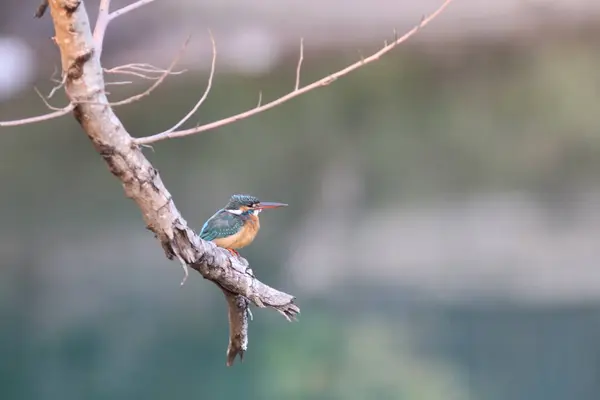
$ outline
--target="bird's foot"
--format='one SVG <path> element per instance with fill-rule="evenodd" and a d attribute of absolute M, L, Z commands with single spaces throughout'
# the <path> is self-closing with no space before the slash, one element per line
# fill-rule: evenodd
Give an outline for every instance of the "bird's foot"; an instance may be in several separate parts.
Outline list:
<path fill-rule="evenodd" d="M 240 253 L 235 250 L 236 249 L 227 248 L 228 251 L 233 255 L 239 258 L 240 257 L 241 257 Z"/>

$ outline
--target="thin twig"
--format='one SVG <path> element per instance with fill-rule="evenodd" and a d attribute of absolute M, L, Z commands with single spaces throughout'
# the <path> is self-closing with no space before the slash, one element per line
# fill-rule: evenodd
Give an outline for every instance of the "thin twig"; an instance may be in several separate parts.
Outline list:
<path fill-rule="evenodd" d="M 68 75 L 64 74 L 60 82 L 59 80 L 57 83 L 51 90 L 47 97 L 49 100 L 55 93 L 55 92 L 62 88 L 65 85 L 67 76 Z"/>
<path fill-rule="evenodd" d="M 296 79 L 295 86 L 294 90 L 296 91 L 299 89 L 301 68 L 304 57 L 304 44 L 303 38 L 301 38 L 300 45 L 300 54 L 297 66 L 296 73 Z"/>
<path fill-rule="evenodd" d="M 25 125 L 40 122 L 46 121 L 60 117 L 65 115 L 72 111 L 75 105 L 71 103 L 64 108 L 50 113 L 33 117 L 16 120 L 6 121 L 0 121 L 0 127 L 9 127 Z"/>
<path fill-rule="evenodd" d="M 137 77 L 148 80 L 156 80 L 160 78 L 160 76 L 149 76 L 138 72 L 132 71 L 119 70 L 113 71 L 115 70 L 110 70 L 110 71 L 105 69 L 104 72 L 107 73 L 136 76 Z"/>
<path fill-rule="evenodd" d="M 100 57 L 103 49 L 103 43 L 107 28 L 110 22 L 116 18 L 154 1 L 155 0 L 140 0 L 133 3 L 120 9 L 110 12 L 110 6 L 111 0 L 100 0 L 99 12 L 94 29 L 93 36 L 95 46 L 98 57 Z"/>
<path fill-rule="evenodd" d="M 262 100 L 262 91 L 259 91 L 259 95 L 258 102 L 256 108 L 259 108 L 261 106 Z"/>
<path fill-rule="evenodd" d="M 155 0 L 139 0 L 129 5 L 115 11 L 109 14 L 109 20 L 111 21 L 118 17 L 123 15 L 138 8 L 150 3 L 154 1 Z"/>
<path fill-rule="evenodd" d="M 197 127 L 185 130 L 157 134 L 145 137 L 134 139 L 135 143 L 139 145 L 152 143 L 163 140 L 183 137 L 215 129 L 252 116 L 280 105 L 292 99 L 317 88 L 327 86 L 337 79 L 365 65 L 375 61 L 388 52 L 414 35 L 420 29 L 429 23 L 442 13 L 453 0 L 445 0 L 440 7 L 424 19 L 417 25 L 403 35 L 370 56 L 354 63 L 345 68 L 312 83 L 287 94 L 275 100 L 263 105 L 241 113 Z"/>
<path fill-rule="evenodd" d="M 161 74 L 167 71 L 166 70 L 156 67 L 150 64 L 144 63 L 130 63 L 132 64 L 127 64 L 119 66 L 109 69 L 105 69 L 106 72 L 117 72 L 125 70 L 131 70 L 150 73 L 156 73 Z M 185 69 L 180 71 L 170 71 L 171 75 L 178 75 L 187 72 Z"/>
<path fill-rule="evenodd" d="M 110 103 L 111 106 L 118 106 L 132 103 L 141 99 L 147 96 L 166 79 L 166 77 L 170 75 L 172 70 L 175 66 L 183 54 L 191 38 L 191 34 L 186 40 L 176 56 L 168 68 L 147 90 L 137 95 L 132 96 L 126 99 L 119 101 Z"/>
<path fill-rule="evenodd" d="M 216 57 L 217 53 L 216 44 L 212 33 L 209 28 L 209 33 L 212 46 L 212 57 L 211 68 L 206 88 L 203 94 L 191 110 L 178 122 L 174 126 L 167 130 L 161 133 L 164 134 L 175 131 L 177 129 L 190 118 L 194 115 L 206 99 L 207 98 L 211 88 L 216 67 Z"/>
<path fill-rule="evenodd" d="M 55 111 L 59 111 L 63 110 L 63 108 L 55 107 L 49 104 L 49 103 L 45 98 L 41 92 L 36 88 L 38 87 L 34 87 L 34 90 L 38 95 L 47 107 L 51 110 Z"/>
<path fill-rule="evenodd" d="M 53 65 L 53 72 L 50 78 L 51 81 L 58 83 L 59 83 L 63 80 L 56 79 L 56 75 L 57 76 L 59 72 L 59 68 L 55 65 Z M 61 71 L 60 70 L 62 76 L 62 69 Z"/>
<path fill-rule="evenodd" d="M 180 286 L 183 286 L 187 280 L 189 276 L 189 271 L 188 266 L 184 259 L 178 254 L 176 254 L 176 258 L 177 257 L 184 272 L 184 276 L 180 284 Z"/>
<path fill-rule="evenodd" d="M 133 84 L 133 82 L 131 81 L 116 81 L 112 82 L 105 82 L 105 86 L 111 85 L 115 86 L 120 85 L 126 85 Z"/>
<path fill-rule="evenodd" d="M 121 69 L 126 68 L 143 72 L 147 72 L 151 73 L 154 72 L 159 73 L 163 73 L 166 71 L 163 69 L 161 69 L 150 64 L 144 63 L 143 64 L 137 63 L 133 63 L 131 64 L 130 64 L 115 68 L 116 69 Z"/>
<path fill-rule="evenodd" d="M 134 64 L 129 64 L 116 67 L 109 69 L 105 68 L 102 70 L 106 73 L 126 75 L 130 75 L 149 80 L 155 80 L 159 79 L 162 74 L 167 73 L 170 75 L 179 75 L 187 72 L 187 70 L 175 71 L 169 71 L 152 66 L 152 68 L 145 68 L 139 67 Z M 154 76 L 148 75 L 155 73 L 160 74 L 160 75 Z"/>

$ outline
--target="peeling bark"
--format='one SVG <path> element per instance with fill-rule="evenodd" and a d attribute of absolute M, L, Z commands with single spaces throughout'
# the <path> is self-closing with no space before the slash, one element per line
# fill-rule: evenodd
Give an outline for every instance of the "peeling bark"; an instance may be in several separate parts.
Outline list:
<path fill-rule="evenodd" d="M 291 322 L 300 311 L 294 303 L 294 297 L 263 284 L 248 272 L 248 263 L 245 259 L 233 257 L 226 251 L 200 239 L 188 226 L 176 207 L 171 195 L 166 188 L 156 168 L 152 166 L 111 108 L 105 93 L 105 87 L 99 52 L 95 49 L 89 20 L 83 2 L 78 0 L 50 0 L 50 9 L 55 29 L 55 41 L 61 53 L 62 70 L 65 75 L 65 89 L 68 97 L 75 106 L 73 113 L 97 151 L 105 161 L 111 173 L 121 181 L 125 194 L 137 204 L 148 229 L 154 233 L 169 259 L 174 259 L 196 270 L 206 279 L 210 280 L 220 287 L 227 299 L 229 309 L 230 339 L 227 354 L 227 365 L 231 365 L 237 354 L 242 357 L 247 347 L 248 309 L 250 301 L 259 307 L 269 307 L 275 309 Z"/>

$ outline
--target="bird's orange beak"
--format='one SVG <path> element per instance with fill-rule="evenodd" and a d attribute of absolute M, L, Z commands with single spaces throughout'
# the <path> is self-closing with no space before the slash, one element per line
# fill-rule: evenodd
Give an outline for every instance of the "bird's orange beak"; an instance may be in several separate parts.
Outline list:
<path fill-rule="evenodd" d="M 253 208 L 256 209 L 260 210 L 265 209 L 269 209 L 283 207 L 288 206 L 287 204 L 274 202 L 262 202 Z"/>

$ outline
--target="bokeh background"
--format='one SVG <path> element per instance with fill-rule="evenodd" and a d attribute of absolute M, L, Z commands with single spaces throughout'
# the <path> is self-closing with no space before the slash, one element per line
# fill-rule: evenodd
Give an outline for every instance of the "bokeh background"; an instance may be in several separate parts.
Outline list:
<path fill-rule="evenodd" d="M 445 13 L 392 54 L 332 84 L 255 117 L 193 137 L 159 143 L 145 153 L 156 166 L 185 218 L 196 229 L 235 192 L 251 193 L 262 199 L 290 203 L 290 208 L 263 213 L 261 235 L 243 254 L 263 281 L 296 295 L 302 310 L 299 323 L 287 323 L 273 311 L 255 310 L 245 362 L 225 368 L 227 337 L 226 305 L 221 291 L 195 273 L 181 289 L 182 269 L 165 257 L 137 211 L 71 116 L 39 124 L 0 130 L 0 398 L 69 400 L 198 398 L 213 399 L 591 400 L 600 398 L 600 40 L 600 3 L 593 1 L 455 0 Z M 294 0 L 158 1 L 110 24 L 102 61 L 107 68 L 127 62 L 149 62 L 166 67 L 189 32 L 194 34 L 183 63 L 189 73 L 170 78 L 150 98 L 115 110 L 134 137 L 164 131 L 187 113 L 205 88 L 210 55 L 207 27 L 213 31 L 218 47 L 217 73 L 209 99 L 188 125 L 209 122 L 255 106 L 260 91 L 265 102 L 293 89 L 300 36 L 305 39 L 304 84 L 368 55 L 434 9 L 441 1 Z M 31 116 L 46 111 L 33 86 L 48 94 L 59 59 L 49 18 L 32 19 L 38 1 L 8 0 L 0 13 L 0 120 Z M 126 87 L 108 86 L 114 100 L 144 90 L 150 83 L 142 81 Z M 89 0 L 86 5 L 93 19 L 98 2 Z M 55 106 L 67 104 L 62 94 L 50 99 Z"/>

